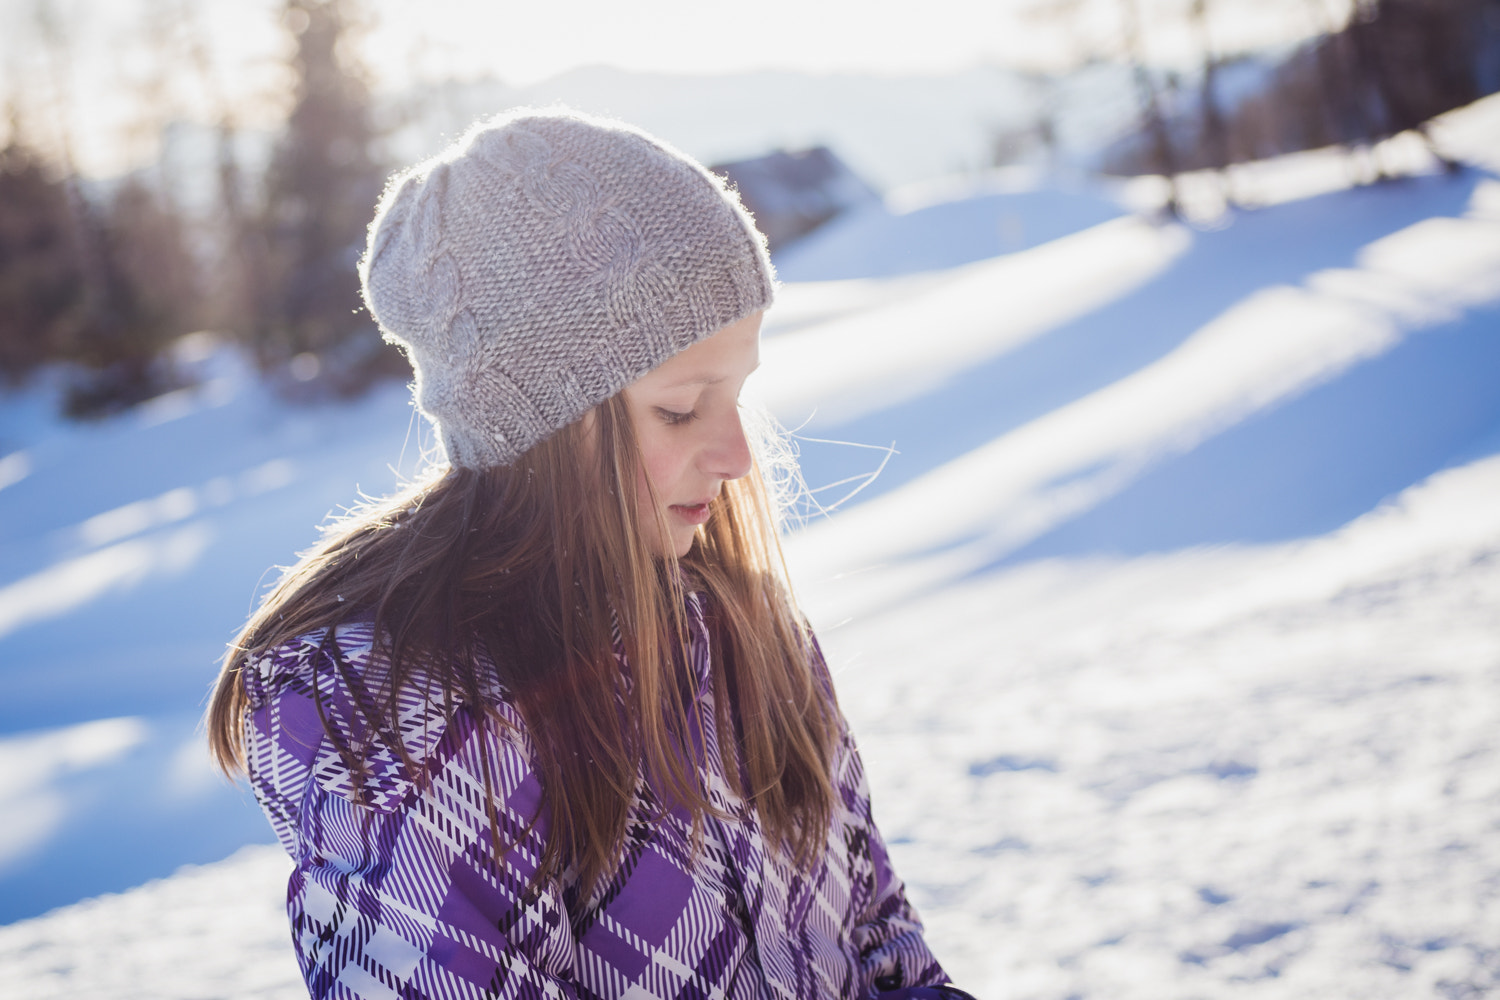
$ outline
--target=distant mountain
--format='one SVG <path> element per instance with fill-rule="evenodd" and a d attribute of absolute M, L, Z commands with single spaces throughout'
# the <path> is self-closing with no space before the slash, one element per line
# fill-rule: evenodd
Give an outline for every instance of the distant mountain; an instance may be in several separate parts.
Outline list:
<path fill-rule="evenodd" d="M 815 75 L 784 70 L 697 77 L 639 72 L 600 66 L 580 68 L 526 87 L 510 87 L 496 81 L 448 82 L 400 98 L 413 112 L 409 122 L 392 140 L 396 160 L 406 162 L 435 151 L 477 118 L 520 104 L 565 104 L 583 110 L 622 118 L 657 134 L 707 163 L 742 159 L 772 150 L 828 145 L 860 175 L 881 189 L 992 166 L 995 136 L 1025 131 L 1051 106 L 1063 158 L 1080 163 L 1129 125 L 1135 110 L 1124 68 L 1100 65 L 1085 68 L 1063 79 L 1046 80 L 996 68 L 977 68 L 942 76 Z"/>

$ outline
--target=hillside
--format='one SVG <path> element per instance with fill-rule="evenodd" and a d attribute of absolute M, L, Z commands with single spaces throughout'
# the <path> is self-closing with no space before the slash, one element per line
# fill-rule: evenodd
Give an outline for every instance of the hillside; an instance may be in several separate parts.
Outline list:
<path fill-rule="evenodd" d="M 840 280 L 789 284 L 771 317 L 755 397 L 800 436 L 807 481 L 830 506 L 885 462 L 867 487 L 787 540 L 794 580 L 834 665 L 841 699 L 861 739 L 884 832 L 954 978 L 981 997 L 1470 997 L 1500 987 L 1500 853 L 1493 828 L 1500 796 L 1500 272 L 1500 102 L 1492 99 L 1451 115 L 1436 134 L 1474 166 L 1351 189 L 1328 152 L 1245 170 L 1260 205 L 1196 228 L 1100 207 L 1103 193 L 1077 190 L 1077 224 L 1014 252 L 956 262 L 943 220 L 977 240 L 971 214 L 1007 212 L 994 188 L 975 188 L 914 224 L 894 208 L 826 259 Z M 424 433 L 399 385 L 345 407 L 293 408 L 256 385 L 232 355 L 201 339 L 183 344 L 185 361 L 203 366 L 204 384 L 102 425 L 57 424 L 45 384 L 0 400 L 0 806 L 10 820 L 0 838 L 1 991 L 28 996 L 297 996 L 277 903 L 286 863 L 273 848 L 236 848 L 271 840 L 247 793 L 224 788 L 204 763 L 194 721 L 218 654 L 252 602 L 264 569 L 312 541 L 311 525 L 364 490 L 379 494 L 416 466 Z M 913 255 L 953 266 L 907 268 Z"/>

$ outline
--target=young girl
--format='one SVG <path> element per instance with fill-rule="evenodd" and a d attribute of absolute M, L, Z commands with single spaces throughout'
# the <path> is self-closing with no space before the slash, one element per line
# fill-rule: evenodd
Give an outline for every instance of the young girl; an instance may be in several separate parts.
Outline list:
<path fill-rule="evenodd" d="M 449 465 L 403 493 L 341 521 L 272 591 L 227 655 L 207 718 L 212 751 L 226 771 L 243 769 L 295 867 L 286 893 L 295 948 L 312 997 L 842 998 L 960 997 L 932 955 L 872 820 L 864 776 L 824 663 L 783 579 L 774 509 L 736 397 L 758 362 L 759 321 L 775 290 L 763 240 L 733 194 L 693 160 L 629 126 L 570 113 L 526 112 L 481 124 L 446 152 L 394 178 L 379 205 L 360 270 L 366 300 L 387 338 L 403 347 L 415 370 L 417 404 L 439 429 Z"/>

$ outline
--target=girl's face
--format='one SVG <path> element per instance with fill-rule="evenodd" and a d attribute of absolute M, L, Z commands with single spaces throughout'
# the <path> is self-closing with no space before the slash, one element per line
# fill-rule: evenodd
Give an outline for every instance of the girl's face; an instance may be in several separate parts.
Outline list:
<path fill-rule="evenodd" d="M 697 342 L 623 390 L 622 394 L 634 427 L 643 459 L 643 471 L 654 488 L 668 537 L 658 539 L 655 521 L 650 515 L 651 493 L 644 481 L 637 484 L 637 496 L 648 543 L 661 556 L 670 551 L 682 558 L 690 549 L 696 527 L 709 519 L 709 503 L 717 497 L 724 482 L 746 475 L 751 469 L 751 453 L 740 420 L 738 397 L 744 382 L 759 365 L 759 336 L 762 314 L 758 312 Z"/>

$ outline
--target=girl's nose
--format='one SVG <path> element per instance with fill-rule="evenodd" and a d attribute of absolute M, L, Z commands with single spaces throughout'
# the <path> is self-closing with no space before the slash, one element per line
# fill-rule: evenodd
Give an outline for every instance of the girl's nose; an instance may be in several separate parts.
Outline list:
<path fill-rule="evenodd" d="M 706 472 L 721 480 L 731 480 L 743 477 L 750 471 L 752 462 L 750 450 L 737 407 L 715 429 L 705 454 Z"/>

